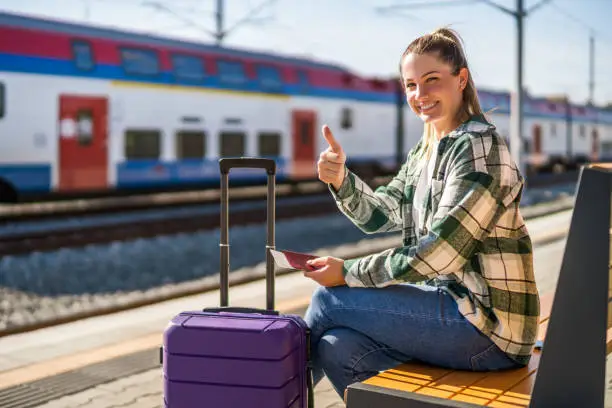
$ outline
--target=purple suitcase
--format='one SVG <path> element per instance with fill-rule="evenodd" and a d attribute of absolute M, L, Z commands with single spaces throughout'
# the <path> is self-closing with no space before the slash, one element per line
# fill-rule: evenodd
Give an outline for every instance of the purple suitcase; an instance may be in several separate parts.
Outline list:
<path fill-rule="evenodd" d="M 275 176 L 276 168 L 274 160 L 254 158 L 220 159 L 221 187 L 221 210 L 220 277 L 221 307 L 181 313 L 174 317 L 165 331 L 161 353 L 164 383 L 164 402 L 166 408 L 242 408 L 246 407 L 263 408 L 305 408 L 314 406 L 309 344 L 309 329 L 301 317 L 296 315 L 283 315 L 274 310 L 274 261 L 269 249 L 275 249 Z M 228 306 L 229 275 L 228 208 L 228 180 L 229 170 L 234 167 L 266 169 L 268 175 L 266 273 L 267 306 L 265 310 Z"/>

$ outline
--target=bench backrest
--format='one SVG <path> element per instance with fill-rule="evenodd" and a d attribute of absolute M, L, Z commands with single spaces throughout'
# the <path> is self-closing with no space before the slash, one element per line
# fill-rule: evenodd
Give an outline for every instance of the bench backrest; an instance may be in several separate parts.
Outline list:
<path fill-rule="evenodd" d="M 609 271 L 610 259 L 610 228 L 612 172 L 610 168 L 590 166 L 581 168 L 576 199 L 551 313 L 546 330 L 546 337 L 530 404 L 530 408 L 584 406 L 604 406 L 605 388 L 605 368 L 607 348 L 606 344 L 608 320 Z"/>

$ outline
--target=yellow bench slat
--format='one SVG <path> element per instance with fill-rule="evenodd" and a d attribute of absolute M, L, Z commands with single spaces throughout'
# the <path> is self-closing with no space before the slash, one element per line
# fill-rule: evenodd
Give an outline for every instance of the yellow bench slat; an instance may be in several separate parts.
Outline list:
<path fill-rule="evenodd" d="M 412 392 L 423 386 L 443 377 L 454 370 L 430 366 L 424 366 L 414 363 L 404 363 L 392 369 L 387 370 L 380 374 L 363 381 L 364 383 L 388 388 L 399 389 Z"/>

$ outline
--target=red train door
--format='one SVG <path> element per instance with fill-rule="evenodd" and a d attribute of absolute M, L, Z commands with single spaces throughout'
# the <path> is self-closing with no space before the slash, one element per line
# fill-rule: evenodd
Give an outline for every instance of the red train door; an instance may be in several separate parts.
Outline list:
<path fill-rule="evenodd" d="M 107 175 L 108 166 L 107 143 L 107 119 L 108 103 L 106 98 L 65 95 L 60 95 L 59 122 L 59 191 L 80 190 L 93 190 L 106 188 L 108 184 Z"/>
<path fill-rule="evenodd" d="M 314 143 L 316 120 L 316 112 L 309 110 L 294 110 L 292 113 L 293 152 L 292 157 L 293 164 L 291 173 L 293 178 L 312 178 L 316 176 L 315 143 Z"/>
<path fill-rule="evenodd" d="M 534 125 L 533 130 L 533 145 L 532 152 L 537 155 L 541 154 L 542 145 L 541 144 L 541 126 L 539 125 Z"/>

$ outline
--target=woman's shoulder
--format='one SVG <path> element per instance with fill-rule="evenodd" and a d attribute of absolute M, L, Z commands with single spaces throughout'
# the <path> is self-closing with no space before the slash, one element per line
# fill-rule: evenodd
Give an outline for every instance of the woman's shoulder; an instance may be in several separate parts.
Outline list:
<path fill-rule="evenodd" d="M 498 171 L 518 171 L 516 166 L 513 161 L 508 147 L 503 137 L 499 135 L 495 126 L 491 123 L 483 116 L 479 115 L 471 118 L 458 127 L 453 133 L 452 138 L 454 139 L 451 150 L 447 153 L 455 159 L 451 162 L 460 163 L 470 162 L 476 168 L 488 173 Z"/>
<path fill-rule="evenodd" d="M 451 134 L 456 140 L 461 138 L 465 139 L 487 137 L 492 138 L 500 138 L 495 125 L 488 121 L 484 115 L 474 115 L 457 127 Z"/>
<path fill-rule="evenodd" d="M 482 115 L 474 115 L 468 120 L 464 122 L 449 134 L 450 138 L 455 140 L 453 144 L 456 148 L 462 146 L 477 149 L 483 149 L 487 152 L 492 149 L 497 150 L 508 151 L 508 147 L 503 137 L 499 134 L 495 125 L 490 122 Z"/>

